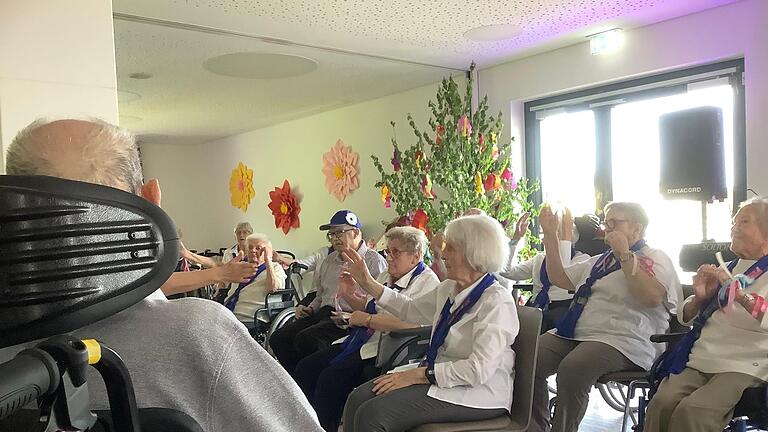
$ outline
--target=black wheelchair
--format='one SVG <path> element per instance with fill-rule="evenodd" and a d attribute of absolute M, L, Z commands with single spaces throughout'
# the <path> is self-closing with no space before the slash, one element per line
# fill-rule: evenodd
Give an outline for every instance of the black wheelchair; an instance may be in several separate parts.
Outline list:
<path fill-rule="evenodd" d="M 270 335 L 275 331 L 292 320 L 295 315 L 295 307 L 300 300 L 298 287 L 303 279 L 302 272 L 308 268 L 304 265 L 297 262 L 293 262 L 287 267 L 286 274 L 285 288 L 265 294 L 264 307 L 255 311 L 254 316 L 253 327 L 250 331 L 255 340 L 266 349 L 268 349 L 268 340 Z M 278 253 L 296 258 L 292 253 L 285 251 L 278 251 Z"/>
<path fill-rule="evenodd" d="M 0 328 L 0 349 L 47 338 L 32 348 L 21 351 L 12 359 L 0 365 L 0 430 L 17 432 L 36 431 L 173 432 L 202 432 L 200 426 L 187 414 L 167 409 L 138 409 L 130 375 L 118 354 L 97 341 L 76 339 L 62 334 L 107 317 L 135 304 L 157 289 L 168 279 L 178 261 L 179 245 L 175 227 L 166 213 L 140 197 L 107 187 L 41 176 L 0 176 Z M 110 411 L 90 411 L 86 372 L 89 366 L 94 367 L 105 381 Z"/>

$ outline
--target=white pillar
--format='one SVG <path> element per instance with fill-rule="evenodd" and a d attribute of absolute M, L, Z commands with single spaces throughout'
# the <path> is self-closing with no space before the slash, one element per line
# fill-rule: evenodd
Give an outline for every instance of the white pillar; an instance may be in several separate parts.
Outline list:
<path fill-rule="evenodd" d="M 50 0 L 0 0 L 0 174 L 5 172 L 5 151 L 17 132 L 35 119 L 43 117 L 97 117 L 117 125 L 118 117 L 116 73 L 112 17 L 112 5 L 110 0 L 76 0 L 72 1 Z"/>

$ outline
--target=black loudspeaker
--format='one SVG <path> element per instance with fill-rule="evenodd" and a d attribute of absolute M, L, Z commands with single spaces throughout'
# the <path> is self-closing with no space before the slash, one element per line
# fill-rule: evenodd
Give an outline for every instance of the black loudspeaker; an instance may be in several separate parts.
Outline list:
<path fill-rule="evenodd" d="M 718 265 L 715 254 L 720 251 L 726 263 L 738 257 L 730 250 L 730 242 L 706 242 L 696 244 L 687 244 L 682 246 L 679 257 L 679 264 L 683 271 L 690 272 L 696 272 L 701 264 L 711 264 Z"/>
<path fill-rule="evenodd" d="M 659 120 L 660 142 L 660 192 L 666 199 L 686 199 L 704 201 L 724 200 L 727 196 L 725 173 L 722 111 L 716 107 L 699 107 L 661 115 Z"/>

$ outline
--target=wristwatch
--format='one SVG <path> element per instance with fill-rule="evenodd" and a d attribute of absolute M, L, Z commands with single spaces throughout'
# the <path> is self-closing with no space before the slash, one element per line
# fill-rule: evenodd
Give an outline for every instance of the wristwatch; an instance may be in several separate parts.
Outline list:
<path fill-rule="evenodd" d="M 433 385 L 437 384 L 435 376 L 434 367 L 435 366 L 430 366 L 428 365 L 425 370 L 425 376 L 429 383 Z"/>

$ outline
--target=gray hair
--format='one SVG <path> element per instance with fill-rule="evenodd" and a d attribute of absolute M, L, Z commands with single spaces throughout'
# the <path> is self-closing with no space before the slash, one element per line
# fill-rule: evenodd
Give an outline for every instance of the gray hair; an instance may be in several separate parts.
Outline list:
<path fill-rule="evenodd" d="M 745 201 L 740 204 L 739 208 L 742 209 L 748 206 L 754 206 L 757 213 L 758 224 L 761 231 L 763 235 L 768 235 L 768 197 L 755 197 Z"/>
<path fill-rule="evenodd" d="M 271 243 L 267 235 L 262 233 L 254 233 L 247 236 L 246 241 L 246 245 L 248 245 L 252 242 L 263 242 L 268 244 L 271 245 Z"/>
<path fill-rule="evenodd" d="M 246 222 L 241 222 L 236 225 L 234 229 L 234 233 L 237 233 L 238 230 L 244 229 L 251 233 L 255 232 L 254 231 L 250 223 Z"/>
<path fill-rule="evenodd" d="M 486 215 L 472 215 L 459 217 L 448 224 L 445 230 L 445 239 L 462 249 L 469 264 L 476 271 L 490 273 L 501 271 L 507 262 L 510 251 L 507 237 L 501 224 L 493 218 Z"/>
<path fill-rule="evenodd" d="M 393 240 L 401 242 L 407 250 L 417 253 L 420 259 L 423 259 L 424 254 L 428 246 L 428 241 L 426 235 L 422 230 L 408 226 L 392 228 L 384 234 L 388 244 Z"/>
<path fill-rule="evenodd" d="M 130 192 L 135 193 L 140 191 L 143 181 L 141 165 L 135 137 L 126 130 L 97 119 L 86 120 L 96 126 L 96 132 L 89 136 L 87 142 L 83 143 L 82 163 L 84 167 L 82 177 L 76 180 L 120 188 L 127 186 Z M 48 138 L 34 134 L 37 129 L 56 121 L 47 119 L 38 119 L 20 131 L 10 145 L 7 152 L 6 169 L 8 174 L 17 175 L 43 175 L 61 177 L 61 168 L 56 166 L 49 152 L 34 145 L 35 142 L 45 142 Z"/>
<path fill-rule="evenodd" d="M 629 202 L 609 202 L 604 208 L 605 215 L 611 209 L 620 211 L 626 214 L 632 222 L 640 224 L 642 228 L 640 233 L 641 237 L 645 236 L 646 229 L 649 223 L 649 219 L 646 212 L 639 203 Z"/>

